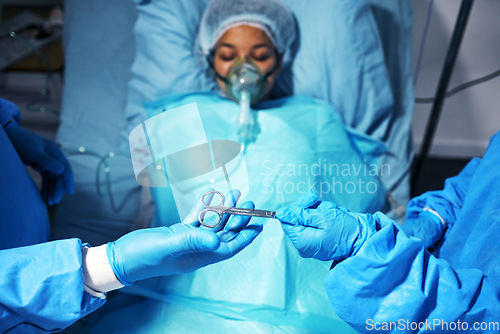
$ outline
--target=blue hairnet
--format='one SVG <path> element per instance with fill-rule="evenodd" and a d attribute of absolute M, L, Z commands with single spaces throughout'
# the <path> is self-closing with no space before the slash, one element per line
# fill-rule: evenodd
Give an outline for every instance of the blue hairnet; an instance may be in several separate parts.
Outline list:
<path fill-rule="evenodd" d="M 275 0 L 212 0 L 207 6 L 201 20 L 199 34 L 199 43 L 202 51 L 206 56 L 212 51 L 219 38 L 229 29 L 241 25 L 249 25 L 260 29 L 264 31 L 271 41 L 280 55 L 286 52 L 291 45 L 295 37 L 295 25 L 293 15 L 289 9 L 283 4 Z"/>

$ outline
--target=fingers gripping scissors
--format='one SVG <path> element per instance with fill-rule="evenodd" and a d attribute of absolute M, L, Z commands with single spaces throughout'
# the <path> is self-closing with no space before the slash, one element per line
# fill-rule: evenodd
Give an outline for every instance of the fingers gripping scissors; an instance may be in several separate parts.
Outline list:
<path fill-rule="evenodd" d="M 254 209 L 231 207 L 224 206 L 225 198 L 222 192 L 216 191 L 207 191 L 201 198 L 202 203 L 205 208 L 198 214 L 198 221 L 203 225 L 207 227 L 214 228 L 218 227 L 222 222 L 223 214 L 230 214 L 248 216 L 268 218 L 276 218 L 276 211 L 271 211 Z M 214 194 L 216 198 L 221 201 L 215 200 L 219 203 L 215 205 L 210 205 L 209 197 L 205 202 L 206 196 Z"/>

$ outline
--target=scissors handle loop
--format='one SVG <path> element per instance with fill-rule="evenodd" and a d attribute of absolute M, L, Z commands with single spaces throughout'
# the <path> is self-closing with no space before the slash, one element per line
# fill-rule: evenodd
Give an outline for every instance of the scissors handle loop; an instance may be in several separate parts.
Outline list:
<path fill-rule="evenodd" d="M 210 208 L 206 208 L 199 213 L 198 217 L 198 221 L 199 221 L 201 225 L 211 228 L 215 228 L 219 226 L 222 222 L 222 212 L 214 210 Z M 205 216 L 207 212 L 213 212 L 217 214 L 218 216 L 218 220 L 216 224 L 205 223 Z M 208 219 L 211 220 L 213 219 Z"/>
<path fill-rule="evenodd" d="M 212 191 L 208 191 L 204 193 L 201 200 L 203 205 L 208 208 L 208 207 L 213 206 L 223 206 L 225 202 L 225 197 L 223 193 L 219 191 L 214 190 Z M 213 200 L 213 196 L 208 203 L 206 202 L 205 201 L 205 197 L 212 194 L 219 195 L 221 200 L 220 203 L 213 205 L 215 204 L 211 204 L 211 200 Z"/>

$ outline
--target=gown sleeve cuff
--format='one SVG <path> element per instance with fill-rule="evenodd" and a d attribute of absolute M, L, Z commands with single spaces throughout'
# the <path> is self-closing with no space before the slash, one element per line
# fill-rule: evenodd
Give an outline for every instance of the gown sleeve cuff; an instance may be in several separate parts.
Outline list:
<path fill-rule="evenodd" d="M 102 245 L 100 246 L 91 248 L 86 246 L 82 247 L 82 267 L 84 276 L 85 290 L 90 294 L 96 297 L 102 298 L 103 293 L 125 287 L 116 277 L 109 262 L 106 251 L 106 245 Z"/>
<path fill-rule="evenodd" d="M 448 224 L 447 223 L 438 212 L 434 210 L 427 206 L 423 208 L 423 211 L 427 211 L 435 215 L 441 222 L 443 228 L 447 227 Z"/>
<path fill-rule="evenodd" d="M 7 100 L 0 98 L 0 124 L 4 129 L 6 128 L 14 122 L 19 122 L 21 117 L 20 116 L 20 111 L 18 107 L 13 103 Z"/>

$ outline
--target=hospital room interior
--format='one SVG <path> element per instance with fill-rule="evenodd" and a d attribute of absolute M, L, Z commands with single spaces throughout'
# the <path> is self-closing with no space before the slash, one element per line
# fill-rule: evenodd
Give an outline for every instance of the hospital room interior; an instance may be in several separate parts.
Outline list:
<path fill-rule="evenodd" d="M 200 55 L 199 24 L 209 0 L 104 0 L 0 0 L 0 97 L 14 103 L 21 111 L 20 125 L 41 136 L 56 141 L 72 166 L 75 193 L 48 207 L 52 240 L 77 238 L 93 246 L 111 242 L 132 231 L 181 223 L 203 190 L 211 187 L 225 194 L 233 188 L 240 188 L 242 200 L 254 200 L 256 208 L 277 211 L 314 187 L 321 200 L 332 201 L 354 212 L 375 214 L 379 210 L 404 227 L 406 206 L 412 197 L 443 188 L 447 179 L 458 174 L 472 158 L 484 156 L 491 138 L 499 131 L 500 67 L 499 0 L 320 0 L 279 0 L 293 12 L 295 38 L 275 68 L 264 74 L 266 80 L 278 72 L 269 94 L 277 99 L 254 104 L 246 94 L 235 96 L 220 91 L 218 84 L 231 85 L 218 73 L 211 57 Z M 72 333 L 357 333 L 332 308 L 322 282 L 332 263 L 300 257 L 275 220 L 262 219 L 264 229 L 251 245 L 229 260 L 188 273 L 147 279 L 108 293 L 106 304 L 62 331 Z M 205 152 L 180 154 L 205 146 L 216 163 L 207 167 Z M 32 168 L 26 167 L 37 186 L 42 187 L 41 176 Z"/>

